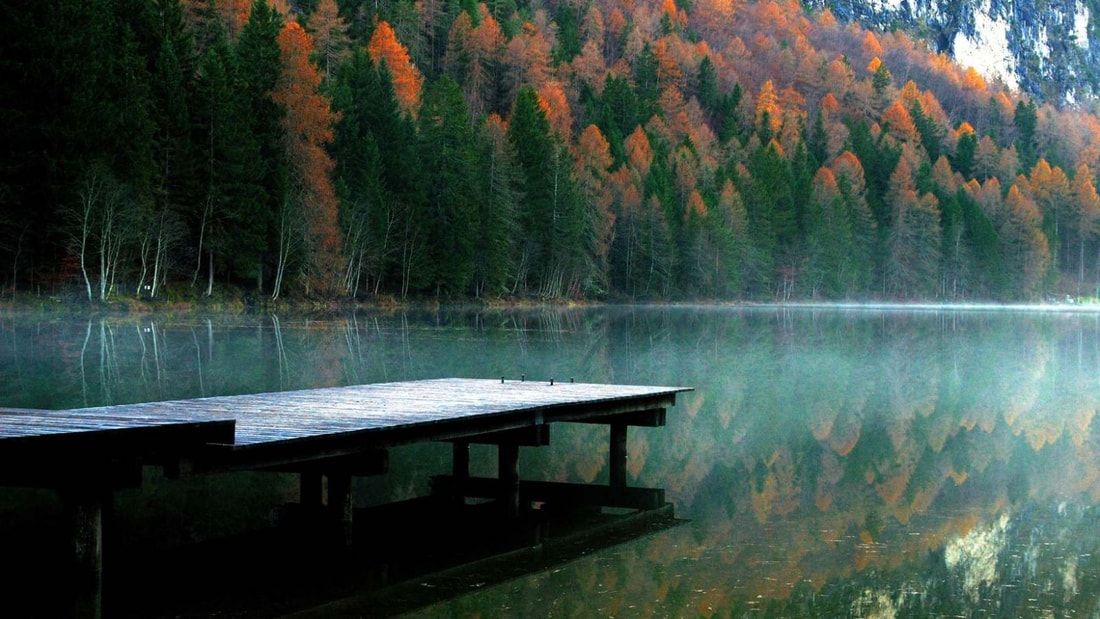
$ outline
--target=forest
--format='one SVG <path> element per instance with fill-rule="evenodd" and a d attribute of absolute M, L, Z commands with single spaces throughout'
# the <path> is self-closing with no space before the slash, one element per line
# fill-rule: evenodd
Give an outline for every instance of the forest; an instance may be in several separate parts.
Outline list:
<path fill-rule="evenodd" d="M 1021 96 L 899 32 L 873 32 L 788 0 L 208 0 L 24 0 L 5 4 L 0 26 L 0 293 L 88 299 L 188 299 L 245 293 L 255 299 L 816 300 L 1027 300 L 1100 297 L 1100 121 L 1093 103 L 1061 108 Z"/>

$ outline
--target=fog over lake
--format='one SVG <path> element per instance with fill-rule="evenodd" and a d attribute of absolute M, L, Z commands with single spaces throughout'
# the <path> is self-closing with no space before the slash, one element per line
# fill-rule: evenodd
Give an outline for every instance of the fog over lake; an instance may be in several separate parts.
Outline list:
<path fill-rule="evenodd" d="M 9 312 L 0 315 L 0 407 L 64 408 L 451 376 L 688 386 L 662 427 L 630 429 L 628 484 L 664 488 L 682 524 L 519 579 L 472 588 L 466 594 L 411 614 L 419 616 L 738 616 L 751 611 L 768 616 L 1067 616 L 1100 613 L 1100 428 L 1092 426 L 1100 403 L 1100 314 L 1068 308 L 990 308 L 615 306 L 574 309 L 391 311 L 312 319 L 265 316 L 69 316 Z M 233 511 L 210 481 L 174 481 L 148 475 L 143 489 L 120 492 L 117 499 L 120 544 L 179 544 L 208 539 L 264 523 L 271 505 L 295 499 L 297 487 L 278 475 L 249 474 L 247 509 Z M 607 483 L 607 428 L 562 425 L 546 447 L 520 449 L 523 479 Z M 356 481 L 359 507 L 427 495 L 430 475 L 450 472 L 451 447 L 437 444 L 392 449 L 389 475 Z M 10 537 L 35 516 L 27 507 L 39 494 L 0 488 L 0 535 Z M 473 475 L 495 475 L 496 449 L 477 446 L 470 457 Z"/>

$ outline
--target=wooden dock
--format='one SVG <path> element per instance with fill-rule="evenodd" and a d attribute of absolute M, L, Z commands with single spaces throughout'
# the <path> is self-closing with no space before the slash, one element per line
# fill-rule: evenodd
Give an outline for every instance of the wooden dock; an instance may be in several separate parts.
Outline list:
<path fill-rule="evenodd" d="M 0 408 L 0 485 L 56 488 L 70 506 L 76 566 L 74 615 L 101 616 L 102 556 L 102 521 L 115 489 L 140 486 L 143 466 L 161 467 L 169 478 L 213 472 L 251 470 L 290 472 L 300 474 L 300 508 L 324 513 L 344 544 L 352 544 L 352 477 L 386 473 L 389 448 L 428 440 L 453 443 L 453 470 L 451 476 L 434 480 L 436 491 L 451 498 L 482 497 L 496 498 L 507 512 L 518 516 L 525 502 L 572 497 L 597 504 L 651 508 L 664 501 L 661 491 L 626 487 L 627 427 L 664 425 L 666 410 L 686 388 L 505 380 L 441 379 L 135 404 L 57 411 Z M 609 485 L 602 488 L 543 482 L 521 483 L 518 473 L 519 446 L 547 445 L 550 425 L 561 421 L 609 425 Z M 469 444 L 498 445 L 498 479 L 477 479 L 469 477 Z M 322 478 L 327 479 L 327 496 L 323 496 Z"/>

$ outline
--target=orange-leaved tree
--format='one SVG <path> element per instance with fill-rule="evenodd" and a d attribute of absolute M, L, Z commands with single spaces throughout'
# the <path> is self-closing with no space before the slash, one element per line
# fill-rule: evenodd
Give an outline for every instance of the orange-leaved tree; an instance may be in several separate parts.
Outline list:
<path fill-rule="evenodd" d="M 1100 224 L 1100 197 L 1095 187 L 1091 172 L 1087 164 L 1082 163 L 1076 169 L 1071 187 L 1073 199 L 1071 207 L 1075 212 L 1078 253 L 1078 295 L 1084 282 L 1085 272 L 1085 244 L 1095 238 Z"/>
<path fill-rule="evenodd" d="M 573 172 L 574 180 L 580 195 L 585 214 L 595 238 L 595 246 L 594 257 L 597 262 L 597 272 L 606 276 L 608 256 L 614 228 L 615 216 L 611 209 L 613 199 L 613 195 L 608 186 L 608 177 L 613 161 L 609 143 L 595 124 L 590 124 L 581 134 L 574 153 L 575 164 Z M 607 282 L 602 280 L 601 285 L 606 286 Z"/>
<path fill-rule="evenodd" d="M 287 195 L 283 202 L 280 223 L 279 258 L 273 297 L 278 297 L 289 258 L 296 247 L 301 246 L 305 257 L 307 291 L 314 288 L 325 295 L 335 290 L 336 280 L 344 265 L 339 264 L 339 236 L 337 220 L 337 201 L 330 175 L 334 165 L 324 146 L 332 139 L 337 116 L 331 109 L 328 101 L 320 92 L 321 76 L 309 59 L 313 49 L 312 40 L 297 22 L 291 21 L 284 26 L 278 38 L 281 55 L 282 71 L 272 97 L 283 110 L 282 120 L 285 152 L 290 171 Z"/>
<path fill-rule="evenodd" d="M 1041 291 L 1043 282 L 1048 274 L 1051 266 L 1051 254 L 1047 236 L 1041 231 L 1042 215 L 1034 200 L 1016 183 L 1011 186 L 1005 198 L 1001 217 L 997 224 L 999 236 L 1002 244 L 1004 262 L 1016 276 L 1010 291 L 1015 295 L 1027 298 L 1036 298 Z"/>
<path fill-rule="evenodd" d="M 887 240 L 887 261 L 885 267 L 885 287 L 891 292 L 902 297 L 926 296 L 934 293 L 941 251 L 940 226 L 940 213 L 937 199 L 931 194 L 918 195 L 908 157 L 902 155 L 890 179 L 886 199 L 891 211 L 891 227 Z"/>
<path fill-rule="evenodd" d="M 348 33 L 348 25 L 339 14 L 337 5 L 335 0 L 320 0 L 316 8 L 309 18 L 309 28 L 315 42 L 315 49 L 326 78 L 330 77 L 348 53 L 350 44 Z"/>
<path fill-rule="evenodd" d="M 419 102 L 423 79 L 417 67 L 411 62 L 407 48 L 398 40 L 395 31 L 387 21 L 379 21 L 367 47 L 368 52 L 375 63 L 380 65 L 384 62 L 392 80 L 396 97 L 403 112 L 415 114 Z"/>

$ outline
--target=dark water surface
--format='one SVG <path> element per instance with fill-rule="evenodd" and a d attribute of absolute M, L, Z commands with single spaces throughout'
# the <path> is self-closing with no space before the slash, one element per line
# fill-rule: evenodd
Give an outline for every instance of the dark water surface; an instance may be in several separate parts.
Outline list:
<path fill-rule="evenodd" d="M 1092 426 L 1100 401 L 1100 316 L 1089 313 L 683 307 L 377 313 L 318 320 L 210 316 L 85 318 L 0 314 L 0 407 L 62 408 L 435 377 L 497 377 L 690 386 L 661 428 L 630 430 L 628 484 L 663 488 L 685 524 L 501 584 L 471 585 L 468 593 L 413 613 L 424 616 L 820 616 L 824 617 L 961 616 L 1047 617 L 1094 616 L 1100 609 L 1100 428 Z M 124 545 L 188 544 L 269 521 L 271 505 L 295 499 L 296 486 L 279 475 L 236 476 L 229 501 L 217 479 L 170 481 L 149 474 L 143 490 L 121 492 L 117 500 L 118 534 Z M 556 427 L 550 446 L 520 450 L 523 478 L 606 483 L 608 471 L 605 427 Z M 356 482 L 359 506 L 424 496 L 431 475 L 450 471 L 450 448 L 434 445 L 393 450 L 390 475 Z M 53 509 L 32 491 L 0 489 L 0 519 L 13 531 Z M 495 474 L 495 450 L 474 449 L 471 468 L 475 475 Z"/>

